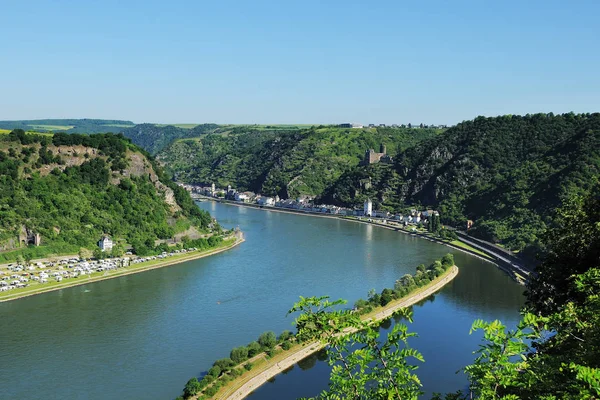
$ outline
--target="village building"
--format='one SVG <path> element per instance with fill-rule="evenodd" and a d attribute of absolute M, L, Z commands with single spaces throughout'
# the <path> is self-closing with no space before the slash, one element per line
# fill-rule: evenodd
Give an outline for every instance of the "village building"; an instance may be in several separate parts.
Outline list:
<path fill-rule="evenodd" d="M 113 242 L 111 238 L 107 236 L 104 236 L 98 243 L 98 245 L 103 252 L 107 251 L 111 251 L 113 247 Z"/>

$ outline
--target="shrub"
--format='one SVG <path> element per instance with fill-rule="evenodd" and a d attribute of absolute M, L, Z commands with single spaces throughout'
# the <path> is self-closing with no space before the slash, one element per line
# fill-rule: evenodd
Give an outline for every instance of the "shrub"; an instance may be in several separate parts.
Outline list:
<path fill-rule="evenodd" d="M 213 396 L 217 393 L 218 389 L 214 386 L 209 387 L 211 388 L 206 389 L 205 393 L 208 397 L 212 397 Z"/>
<path fill-rule="evenodd" d="M 275 333 L 271 331 L 267 331 L 267 332 L 262 333 L 258 339 L 258 344 L 259 342 L 260 346 L 266 349 L 271 349 L 276 345 L 277 341 Z"/>
<path fill-rule="evenodd" d="M 224 372 L 228 370 L 234 365 L 233 361 L 229 358 L 222 358 L 224 359 L 217 360 L 213 365 L 213 366 L 217 366 L 220 368 L 221 372 Z"/>
<path fill-rule="evenodd" d="M 278 338 L 278 342 L 281 343 L 286 341 L 293 337 L 293 333 L 288 330 L 285 330 L 280 334 Z"/>
<path fill-rule="evenodd" d="M 244 367 L 247 371 L 249 371 L 253 368 L 253 364 L 249 362 L 245 364 Z"/>
<path fill-rule="evenodd" d="M 208 370 L 208 375 L 209 375 L 215 378 L 219 377 L 222 371 L 220 367 L 215 365 Z"/>
<path fill-rule="evenodd" d="M 368 306 L 369 304 L 366 300 L 362 299 L 358 299 L 355 303 L 354 305 L 355 309 L 361 310 L 362 309 Z"/>
<path fill-rule="evenodd" d="M 252 342 L 247 346 L 248 352 L 248 356 L 251 357 L 252 357 L 260 353 L 261 351 L 261 347 L 259 343 L 255 341 L 253 342 Z"/>
<path fill-rule="evenodd" d="M 386 305 L 393 300 L 392 293 L 393 295 L 393 293 L 392 289 L 387 288 L 383 290 L 381 295 L 380 298 L 380 302 L 381 306 L 385 306 Z"/>
<path fill-rule="evenodd" d="M 422 273 L 426 271 L 426 268 L 424 264 L 419 264 L 421 265 L 418 265 L 416 269 L 418 271 L 416 272 L 420 272 Z"/>
<path fill-rule="evenodd" d="M 450 253 L 449 253 L 442 257 L 441 264 L 446 267 L 449 267 L 454 265 L 455 263 L 453 255 Z"/>
<path fill-rule="evenodd" d="M 243 346 L 239 347 L 237 347 L 232 350 L 230 354 L 231 359 L 236 365 L 244 361 L 248 358 L 248 354 L 249 352 L 247 347 Z"/>
<path fill-rule="evenodd" d="M 183 397 L 187 399 L 188 398 L 193 396 L 198 393 L 201 389 L 200 383 L 198 381 L 196 377 L 192 377 L 186 384 L 183 391 Z"/>
<path fill-rule="evenodd" d="M 291 347 L 291 343 L 288 341 L 284 341 L 281 345 L 282 349 L 285 350 L 289 350 Z"/>

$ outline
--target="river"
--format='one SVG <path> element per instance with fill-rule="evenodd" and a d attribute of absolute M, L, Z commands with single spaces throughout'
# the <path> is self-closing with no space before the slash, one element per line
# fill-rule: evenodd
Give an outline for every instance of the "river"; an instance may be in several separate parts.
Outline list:
<path fill-rule="evenodd" d="M 518 310 L 523 304 L 522 288 L 491 264 L 441 245 L 400 233 L 367 225 L 334 219 L 303 216 L 245 208 L 204 201 L 200 207 L 209 211 L 226 227 L 239 227 L 245 232 L 246 242 L 231 250 L 214 256 L 167 267 L 0 304 L 0 373 L 3 378 L 0 398 L 37 399 L 174 399 L 191 376 L 200 376 L 218 358 L 227 357 L 230 349 L 254 340 L 262 331 L 292 329 L 292 319 L 285 314 L 299 296 L 328 295 L 334 298 L 346 298 L 352 303 L 373 288 L 391 287 L 396 279 L 406 273 L 413 273 L 416 265 L 430 262 L 451 251 L 460 269 L 459 276 L 432 299 L 414 307 L 414 323 L 409 327 L 420 335 L 410 343 L 423 353 L 426 361 L 418 371 L 426 391 L 453 391 L 466 385 L 465 377 L 455 372 L 473 359 L 480 336 L 467 334 L 474 318 L 499 319 L 513 326 L 518 319 Z M 257 390 L 251 399 L 289 399 L 314 395 L 327 387 L 328 371 L 326 363 L 310 359 Z"/>

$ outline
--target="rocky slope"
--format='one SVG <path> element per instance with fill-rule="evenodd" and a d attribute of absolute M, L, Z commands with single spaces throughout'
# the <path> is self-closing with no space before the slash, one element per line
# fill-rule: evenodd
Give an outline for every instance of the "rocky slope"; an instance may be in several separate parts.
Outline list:
<path fill-rule="evenodd" d="M 195 232 L 207 229 L 211 221 L 210 216 L 197 208 L 185 190 L 173 184 L 147 154 L 121 136 L 106 134 L 88 136 L 61 134 L 41 136 L 21 133 L 0 136 L 0 243 L 0 250 L 8 250 L 32 244 L 40 245 L 36 252 L 77 252 L 80 247 L 93 248 L 102 235 L 107 234 L 124 245 L 151 248 L 157 240 L 172 237 L 195 226 Z"/>

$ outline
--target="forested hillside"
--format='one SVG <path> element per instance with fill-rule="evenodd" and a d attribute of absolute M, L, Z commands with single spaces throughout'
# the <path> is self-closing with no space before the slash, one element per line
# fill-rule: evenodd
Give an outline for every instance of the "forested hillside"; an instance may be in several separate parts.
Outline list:
<path fill-rule="evenodd" d="M 249 190 L 269 195 L 277 194 L 285 198 L 303 194 L 319 195 L 345 172 L 357 167 L 364 157 L 365 150 L 372 148 L 378 152 L 381 144 L 387 145 L 387 154 L 394 156 L 400 151 L 425 139 L 436 136 L 440 131 L 436 129 L 381 128 L 365 129 L 347 129 L 327 127 L 314 127 L 309 129 L 281 130 L 256 130 L 249 127 L 240 127 L 223 134 L 210 134 L 199 138 L 177 141 L 158 155 L 159 159 L 166 164 L 178 180 L 191 183 L 206 184 L 214 183 L 222 188 L 230 184 L 241 190 Z"/>
<path fill-rule="evenodd" d="M 120 130 L 124 135 L 132 140 L 132 142 L 142 147 L 152 154 L 155 154 L 177 139 L 184 138 L 197 137 L 216 130 L 219 126 L 215 124 L 201 124 L 189 129 L 170 125 L 164 126 L 146 123 Z"/>
<path fill-rule="evenodd" d="M 539 235 L 550 221 L 551 212 L 569 195 L 587 193 L 600 177 L 600 114 L 571 114 L 560 115 L 544 114 L 490 118 L 480 117 L 472 121 L 467 121 L 449 129 L 443 134 L 406 150 L 397 158 L 393 167 L 378 166 L 367 170 L 353 170 L 341 177 L 336 184 L 326 191 L 323 200 L 345 204 L 358 203 L 368 196 L 374 198 L 381 206 L 418 203 L 439 208 L 443 222 L 462 227 L 468 218 L 475 222 L 472 233 L 485 239 L 502 243 L 513 249 L 521 250 L 528 244 L 537 242 Z M 372 189 L 362 189 L 359 180 L 372 177 Z"/>
<path fill-rule="evenodd" d="M 171 182 L 146 154 L 121 135 L 105 134 L 92 135 L 62 134 L 49 135 L 27 134 L 20 130 L 15 130 L 8 134 L 0 135 L 0 240 L 0 257 L 6 260 L 11 258 L 10 254 L 35 241 L 36 234 L 42 240 L 39 247 L 30 246 L 27 250 L 37 256 L 53 253 L 77 253 L 80 248 L 93 249 L 103 234 L 108 234 L 123 245 L 130 244 L 141 254 L 155 247 L 155 240 L 172 238 L 176 233 L 205 231 L 211 222 L 210 215 L 196 207 L 186 191 Z"/>

